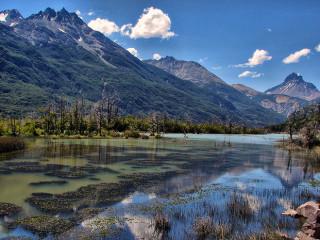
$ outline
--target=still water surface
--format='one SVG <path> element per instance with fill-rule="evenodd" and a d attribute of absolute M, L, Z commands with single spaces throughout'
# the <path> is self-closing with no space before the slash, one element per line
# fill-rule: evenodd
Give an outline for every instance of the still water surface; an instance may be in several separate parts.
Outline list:
<path fill-rule="evenodd" d="M 167 134 L 165 139 L 155 140 L 113 139 L 61 139 L 57 140 L 41 139 L 29 140 L 29 148 L 24 151 L 0 155 L 0 169 L 7 169 L 12 162 L 35 162 L 40 165 L 55 164 L 64 166 L 60 171 L 72 171 L 72 167 L 87 166 L 106 167 L 115 171 L 92 173 L 83 179 L 63 179 L 51 176 L 46 176 L 44 172 L 19 172 L 13 171 L 9 174 L 0 174 L 0 202 L 7 202 L 22 206 L 24 210 L 17 215 L 6 219 L 28 216 L 42 215 L 42 213 L 24 201 L 35 192 L 60 193 L 71 191 L 90 184 L 118 182 L 122 179 L 118 175 L 142 172 L 165 172 L 171 170 L 187 169 L 192 170 L 189 174 L 171 178 L 164 182 L 161 187 L 153 189 L 144 193 L 140 191 L 123 200 L 116 206 L 124 206 L 131 203 L 142 203 L 165 193 L 183 193 L 199 185 L 204 186 L 212 184 L 224 184 L 228 186 L 236 186 L 241 188 L 280 189 L 293 189 L 307 185 L 306 181 L 314 178 L 319 179 L 319 169 L 313 164 L 315 160 L 309 153 L 303 152 L 294 153 L 276 148 L 273 144 L 287 136 L 274 134 L 266 135 L 216 135 L 212 134 L 196 135 L 188 135 L 187 140 L 182 134 Z M 62 185 L 53 185 L 35 186 L 29 184 L 50 180 L 65 180 L 69 183 Z M 9 233 L 1 224 L 3 218 L 0 222 L 1 237 Z M 143 160 L 149 163 L 144 165 Z"/>

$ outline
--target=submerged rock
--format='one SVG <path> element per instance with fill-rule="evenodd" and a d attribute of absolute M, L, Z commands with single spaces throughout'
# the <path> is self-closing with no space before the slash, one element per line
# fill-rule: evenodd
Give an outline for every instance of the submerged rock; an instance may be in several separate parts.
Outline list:
<path fill-rule="evenodd" d="M 88 174 L 83 172 L 72 172 L 56 171 L 52 171 L 54 172 L 49 172 L 44 174 L 48 176 L 53 176 L 61 178 L 65 178 L 74 179 L 84 178 L 88 176 Z"/>
<path fill-rule="evenodd" d="M 6 216 L 10 216 L 15 214 L 23 210 L 22 207 L 17 206 L 13 204 L 0 202 L 0 217 Z"/>
<path fill-rule="evenodd" d="M 119 172 L 115 170 L 111 169 L 107 167 L 101 167 L 89 165 L 85 165 L 87 166 L 80 166 L 69 169 L 72 171 L 86 171 L 90 173 L 96 173 L 103 172 L 114 173 L 118 174 Z"/>
<path fill-rule="evenodd" d="M 47 216 L 36 216 L 38 217 L 33 217 L 21 218 L 12 221 L 6 224 L 9 229 L 14 229 L 18 227 L 20 227 L 31 232 L 40 236 L 41 237 L 45 237 L 49 235 L 56 235 L 65 232 L 75 226 L 75 224 L 65 220 L 53 217 Z"/>
<path fill-rule="evenodd" d="M 16 165 L 16 161 L 12 166 L 12 164 L 7 167 L 6 170 L 14 172 L 46 172 L 48 171 L 59 170 L 65 167 L 66 166 L 58 164 L 54 164 L 38 165 L 40 164 L 35 162 L 31 162 L 28 164 Z M 19 162 L 22 163 L 29 163 L 27 162 Z"/>
<path fill-rule="evenodd" d="M 304 204 L 297 208 L 297 210 L 289 209 L 281 214 L 285 215 L 297 218 L 298 216 L 301 221 L 302 225 L 301 231 L 298 234 L 295 240 L 313 240 L 320 239 L 320 205 L 315 202 L 311 201 Z"/>
<path fill-rule="evenodd" d="M 81 222 L 86 221 L 84 220 L 90 219 L 96 216 L 106 210 L 104 209 L 106 208 L 85 208 L 78 211 L 72 215 L 70 215 L 72 216 L 68 219 L 72 222 L 77 224 L 81 224 Z"/>
<path fill-rule="evenodd" d="M 61 185 L 69 183 L 67 182 L 69 181 L 59 180 L 53 180 L 51 181 L 47 181 L 33 182 L 28 185 L 36 186 L 49 185 L 55 184 L 60 185 Z"/>
<path fill-rule="evenodd" d="M 117 203 L 141 187 L 145 188 L 149 188 L 155 184 L 160 183 L 164 180 L 177 175 L 187 173 L 190 171 L 179 170 L 175 171 L 171 171 L 162 173 L 140 173 L 121 175 L 121 178 L 127 179 L 116 183 L 106 183 L 92 184 L 87 186 L 81 187 L 75 191 L 66 192 L 61 194 L 55 194 L 50 198 L 45 198 L 36 196 L 26 199 L 30 204 L 43 212 L 53 214 L 76 211 L 73 209 L 79 209 L 91 206 L 101 206 L 101 204 L 106 205 Z M 49 176 L 70 176 L 74 172 L 52 172 Z M 88 175 L 84 173 L 86 177 Z"/>
<path fill-rule="evenodd" d="M 32 196 L 42 198 L 52 198 L 53 196 L 53 194 L 41 192 L 36 192 L 38 193 L 32 193 Z"/>

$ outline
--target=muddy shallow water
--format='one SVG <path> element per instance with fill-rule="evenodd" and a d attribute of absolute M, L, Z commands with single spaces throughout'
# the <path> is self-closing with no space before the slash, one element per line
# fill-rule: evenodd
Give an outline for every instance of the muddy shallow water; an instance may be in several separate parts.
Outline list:
<path fill-rule="evenodd" d="M 294 234 L 299 227 L 290 220 L 283 220 L 280 215 L 282 210 L 299 204 L 307 199 L 316 198 L 319 193 L 318 187 L 308 181 L 319 179 L 319 166 L 315 157 L 305 152 L 290 152 L 274 147 L 275 142 L 284 138 L 284 135 L 188 135 L 187 139 L 178 134 L 169 134 L 166 139 L 154 140 L 106 139 L 65 139 L 53 140 L 41 139 L 29 140 L 29 148 L 24 151 L 0 155 L 0 202 L 12 203 L 23 207 L 23 211 L 15 215 L 0 219 L 0 237 L 7 237 L 21 234 L 35 236 L 20 228 L 12 231 L 7 229 L 4 223 L 17 218 L 42 215 L 46 213 L 24 201 L 35 193 L 59 194 L 76 190 L 89 184 L 118 183 L 129 176 L 135 181 L 130 174 L 137 173 L 159 173 L 161 181 L 144 186 L 143 182 L 130 187 L 130 193 L 121 195 L 115 203 L 89 207 L 104 207 L 104 212 L 99 215 L 97 219 L 112 219 L 116 216 L 116 222 L 98 220 L 94 218 L 85 220 L 76 230 L 71 231 L 70 235 L 80 232 L 85 235 L 102 228 L 97 222 L 104 223 L 104 227 L 110 225 L 117 230 L 107 235 L 102 235 L 108 238 L 137 239 L 141 238 L 150 239 L 165 237 L 176 239 L 195 236 L 195 219 L 209 217 L 216 224 L 234 225 L 236 213 L 232 212 L 232 201 L 248 204 L 250 211 L 242 221 L 253 221 L 256 225 L 250 231 L 261 227 L 262 216 L 270 221 L 270 216 L 284 224 L 282 228 L 289 234 Z M 160 213 L 170 219 L 170 227 L 166 232 L 155 230 L 154 216 Z M 70 211 L 66 213 L 61 213 L 56 216 L 67 218 L 71 215 Z M 274 212 L 271 214 L 262 209 L 271 207 Z M 184 170 L 183 174 L 175 174 L 177 170 Z M 68 174 L 57 174 L 57 172 L 67 172 Z M 169 171 L 169 175 L 160 175 Z M 79 210 L 75 205 L 74 212 Z M 276 222 L 272 225 L 280 224 Z"/>

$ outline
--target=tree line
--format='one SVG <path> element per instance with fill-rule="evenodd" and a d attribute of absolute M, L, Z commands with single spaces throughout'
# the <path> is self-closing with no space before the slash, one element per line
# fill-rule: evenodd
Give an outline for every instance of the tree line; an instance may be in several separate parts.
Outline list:
<path fill-rule="evenodd" d="M 91 137 L 96 136 L 106 136 L 119 137 L 122 133 L 127 137 L 140 137 L 140 133 L 144 133 L 148 132 L 152 135 L 160 135 L 164 133 L 215 133 L 238 134 L 254 134 L 265 133 L 267 129 L 257 128 L 249 128 L 244 125 L 235 125 L 231 120 L 227 123 L 223 123 L 215 121 L 204 123 L 193 123 L 186 112 L 182 117 L 173 119 L 166 113 L 162 113 L 155 111 L 151 111 L 146 115 L 139 114 L 122 116 L 117 105 L 118 97 L 116 93 L 104 98 L 89 107 L 84 98 L 77 100 L 72 104 L 68 103 L 65 99 L 61 98 L 58 102 L 53 102 L 35 112 L 31 113 L 28 117 L 21 119 L 14 119 L 9 116 L 0 116 L 0 136 L 33 136 L 56 135 L 67 136 L 78 135 Z"/>

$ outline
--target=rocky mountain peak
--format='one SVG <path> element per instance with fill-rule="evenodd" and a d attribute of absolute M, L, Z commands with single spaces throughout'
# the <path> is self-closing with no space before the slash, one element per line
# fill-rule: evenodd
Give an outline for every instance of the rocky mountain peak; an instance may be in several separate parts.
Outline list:
<path fill-rule="evenodd" d="M 284 81 L 286 83 L 291 81 L 303 83 L 304 82 L 303 78 L 300 74 L 296 73 L 292 73 L 288 75 Z"/>
<path fill-rule="evenodd" d="M 42 11 L 36 14 L 33 14 L 25 20 L 30 21 L 40 21 L 44 20 L 49 21 L 54 21 L 61 24 L 68 24 L 79 25 L 83 25 L 84 23 L 80 17 L 75 13 L 70 13 L 64 8 L 57 12 L 53 9 L 51 8 L 47 8 L 44 12 Z"/>
<path fill-rule="evenodd" d="M 56 21 L 61 23 L 68 24 L 81 25 L 85 24 L 81 18 L 75 13 L 69 13 L 65 8 L 61 8 L 63 9 L 57 12 L 57 16 Z"/>
<path fill-rule="evenodd" d="M 56 17 L 57 14 L 54 9 L 48 8 L 43 12 L 44 17 L 45 16 L 47 16 L 48 19 L 52 19 L 52 18 Z"/>
<path fill-rule="evenodd" d="M 7 10 L 0 12 L 0 23 L 4 24 L 11 27 L 16 25 L 22 21 L 24 19 L 18 10 L 14 9 L 12 10 Z"/>
<path fill-rule="evenodd" d="M 311 83 L 307 82 L 304 81 L 302 76 L 300 74 L 296 73 L 291 73 L 291 74 L 287 76 L 284 82 L 272 88 L 267 90 L 265 93 L 270 94 L 283 94 L 292 97 L 296 97 L 307 100 L 309 101 L 317 98 L 320 97 L 320 93 L 316 87 Z"/>

